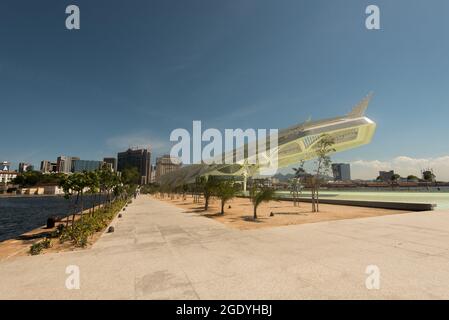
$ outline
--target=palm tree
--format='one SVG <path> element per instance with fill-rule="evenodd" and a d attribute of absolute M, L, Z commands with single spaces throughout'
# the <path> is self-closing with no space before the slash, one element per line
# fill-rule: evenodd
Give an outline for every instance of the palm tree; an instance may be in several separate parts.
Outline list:
<path fill-rule="evenodd" d="M 220 199 L 221 203 L 221 214 L 224 215 L 224 207 L 226 203 L 227 202 L 236 196 L 237 192 L 238 192 L 234 185 L 233 181 L 222 181 L 217 184 L 216 189 L 216 194 L 219 199 Z"/>
<path fill-rule="evenodd" d="M 254 187 L 253 187 L 250 194 L 251 200 L 253 204 L 253 217 L 255 221 L 257 218 L 257 209 L 259 205 L 263 202 L 268 202 L 273 199 L 274 195 L 274 190 L 270 188 L 266 188 L 258 189 Z"/>
<path fill-rule="evenodd" d="M 217 186 L 217 180 L 212 176 L 207 177 L 203 176 L 197 179 L 197 183 L 199 186 L 201 190 L 204 197 L 205 202 L 204 207 L 204 211 L 208 210 L 210 198 L 213 196 Z"/>

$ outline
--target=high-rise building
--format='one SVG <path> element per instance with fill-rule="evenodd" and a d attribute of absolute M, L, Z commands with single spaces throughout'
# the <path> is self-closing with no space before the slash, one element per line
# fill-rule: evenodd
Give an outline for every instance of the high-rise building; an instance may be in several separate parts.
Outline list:
<path fill-rule="evenodd" d="M 29 171 L 33 171 L 34 167 L 30 164 L 28 163 L 20 162 L 19 165 L 18 169 L 19 173 L 23 173 Z"/>
<path fill-rule="evenodd" d="M 42 160 L 41 163 L 41 172 L 44 173 L 48 173 L 53 171 L 52 168 L 53 170 L 52 166 L 52 162 L 48 160 Z"/>
<path fill-rule="evenodd" d="M 173 158 L 169 155 L 164 155 L 162 156 L 157 158 L 156 161 L 156 168 L 155 181 L 158 182 L 160 181 L 160 177 L 164 175 L 165 174 L 175 171 L 181 167 L 181 163 L 179 159 L 175 158 Z"/>
<path fill-rule="evenodd" d="M 150 179 L 150 183 L 154 183 L 156 180 L 156 165 L 151 165 L 151 172 Z"/>
<path fill-rule="evenodd" d="M 59 156 L 57 159 L 57 172 L 64 173 L 68 173 L 72 172 L 73 168 L 73 161 L 77 160 L 81 160 L 80 159 L 79 157 Z"/>
<path fill-rule="evenodd" d="M 334 163 L 333 165 L 332 163 L 332 168 L 333 176 L 335 181 L 347 181 L 351 180 L 350 165 L 351 164 L 343 163 Z"/>
<path fill-rule="evenodd" d="M 141 179 L 140 180 L 140 184 L 146 184 L 150 182 L 151 174 L 151 153 L 146 149 L 131 149 L 131 148 L 126 151 L 118 153 L 117 162 L 117 171 L 121 172 L 127 168 L 135 167 L 139 171 Z"/>
<path fill-rule="evenodd" d="M 108 158 L 104 158 L 103 161 L 112 171 L 117 171 L 117 159 L 112 157 L 106 157 Z"/>
<path fill-rule="evenodd" d="M 76 173 L 79 172 L 89 172 L 93 171 L 98 170 L 102 167 L 103 163 L 103 161 L 89 160 L 73 160 L 72 165 L 72 172 Z"/>

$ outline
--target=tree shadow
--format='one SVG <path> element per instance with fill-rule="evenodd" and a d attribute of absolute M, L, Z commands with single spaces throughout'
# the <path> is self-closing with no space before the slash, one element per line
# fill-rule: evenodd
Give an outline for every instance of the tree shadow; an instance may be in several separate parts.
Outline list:
<path fill-rule="evenodd" d="M 207 213 L 202 215 L 202 216 L 210 218 L 217 217 L 221 217 L 225 215 L 221 214 L 221 212 L 216 212 L 218 213 Z"/>
<path fill-rule="evenodd" d="M 304 216 L 308 216 L 308 213 L 292 212 L 274 212 L 274 215 L 293 215 Z"/>
<path fill-rule="evenodd" d="M 243 217 L 239 217 L 239 219 L 234 219 L 237 220 L 242 220 L 248 222 L 260 223 L 264 223 L 266 221 L 262 221 L 261 218 L 254 219 L 254 217 L 252 216 L 241 216 Z"/>
<path fill-rule="evenodd" d="M 183 212 L 188 213 L 199 213 L 207 211 L 205 209 L 204 211 L 204 206 L 200 206 L 198 207 L 191 207 L 189 208 L 185 211 Z"/>
<path fill-rule="evenodd" d="M 42 232 L 40 233 L 32 234 L 28 235 L 24 234 L 14 238 L 16 240 L 20 240 L 24 241 L 31 240 L 39 239 L 49 237 L 51 236 L 51 232 Z"/>

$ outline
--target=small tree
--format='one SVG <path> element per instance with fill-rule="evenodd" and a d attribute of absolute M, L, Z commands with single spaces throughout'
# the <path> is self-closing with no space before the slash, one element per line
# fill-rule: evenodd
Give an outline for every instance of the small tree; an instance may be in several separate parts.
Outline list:
<path fill-rule="evenodd" d="M 136 167 L 126 167 L 122 172 L 122 176 L 121 174 L 122 180 L 122 182 L 126 185 L 139 185 L 141 181 L 140 173 Z"/>
<path fill-rule="evenodd" d="M 94 172 L 88 172 L 86 173 L 86 177 L 88 181 L 88 192 L 94 197 L 92 203 L 92 213 L 96 212 L 95 211 L 95 205 L 96 205 L 95 201 L 95 197 L 96 195 L 99 191 L 100 187 L 100 182 L 99 175 L 96 171 Z"/>
<path fill-rule="evenodd" d="M 390 179 L 390 181 L 392 189 L 393 189 L 398 180 L 400 179 L 400 175 L 398 174 L 393 174 Z"/>
<path fill-rule="evenodd" d="M 429 185 L 432 183 L 436 183 L 436 176 L 433 172 L 432 170 L 426 170 L 422 172 L 423 181 L 424 180 L 427 184 L 427 189 L 429 189 Z"/>
<path fill-rule="evenodd" d="M 89 187 L 89 179 L 87 173 L 74 173 L 61 181 L 60 185 L 63 189 L 66 198 L 68 199 L 76 192 L 76 204 L 80 203 L 81 218 L 83 217 L 84 205 L 84 190 Z M 73 212 L 72 219 L 72 227 L 74 224 L 76 212 Z"/>
<path fill-rule="evenodd" d="M 65 176 L 60 180 L 59 185 L 62 189 L 64 193 L 64 198 L 68 200 L 72 197 L 74 191 L 73 180 L 68 177 L 70 176 Z M 68 214 L 66 218 L 66 227 L 68 227 L 69 223 L 69 218 L 70 214 Z"/>
<path fill-rule="evenodd" d="M 237 190 L 233 182 L 234 181 L 227 180 L 226 181 L 222 181 L 217 184 L 216 189 L 216 194 L 219 199 L 220 199 L 221 203 L 221 214 L 224 215 L 224 207 L 226 203 L 227 202 L 235 197 L 238 191 Z"/>
<path fill-rule="evenodd" d="M 331 159 L 329 154 L 336 151 L 334 147 L 335 141 L 330 135 L 326 134 L 322 134 L 314 147 L 317 157 L 315 161 L 315 168 L 314 175 L 310 177 L 309 181 L 311 186 L 312 196 L 312 212 L 319 212 L 319 190 L 321 185 L 322 175 L 329 171 L 331 164 Z"/>
<path fill-rule="evenodd" d="M 413 175 L 409 175 L 408 177 L 407 175 L 407 181 L 410 182 L 415 182 L 419 181 L 419 178 L 417 176 Z"/>
<path fill-rule="evenodd" d="M 263 187 L 265 188 L 260 188 L 260 189 L 255 186 L 253 186 L 253 187 L 250 191 L 250 197 L 253 204 L 253 219 L 256 220 L 257 218 L 257 209 L 259 205 L 263 202 L 268 202 L 273 199 L 274 195 L 274 189 Z"/>
<path fill-rule="evenodd" d="M 302 187 L 299 179 L 298 178 L 294 178 L 290 180 L 290 194 L 291 194 L 293 198 L 294 206 L 299 206 L 299 197 L 301 193 L 301 189 Z"/>
<path fill-rule="evenodd" d="M 186 198 L 186 194 L 188 191 L 188 186 L 187 184 L 183 184 L 182 187 L 182 200 L 184 200 L 185 202 Z"/>
<path fill-rule="evenodd" d="M 216 190 L 217 184 L 217 179 L 212 176 L 202 176 L 197 179 L 197 182 L 200 188 L 204 198 L 205 202 L 204 206 L 204 210 L 207 211 L 209 207 L 209 203 L 211 198 Z"/>

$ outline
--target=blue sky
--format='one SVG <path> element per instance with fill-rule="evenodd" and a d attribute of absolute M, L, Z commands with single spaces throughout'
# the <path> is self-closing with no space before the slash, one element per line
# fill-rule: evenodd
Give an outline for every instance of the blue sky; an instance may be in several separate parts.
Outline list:
<path fill-rule="evenodd" d="M 201 120 L 204 127 L 227 128 L 283 128 L 311 117 L 317 119 L 344 114 L 370 91 L 375 93 L 367 115 L 379 124 L 372 144 L 334 156 L 334 161 L 353 161 L 357 176 L 364 177 L 381 167 L 402 167 L 405 156 L 412 170 L 428 165 L 437 167 L 442 176 L 449 178 L 447 132 L 449 112 L 449 2 L 445 0 L 376 0 L 300 1 L 231 0 L 89 1 L 39 1 L 3 0 L 0 4 L 0 103 L 2 135 L 0 160 L 32 162 L 37 165 L 44 159 L 52 160 L 61 154 L 79 156 L 84 159 L 97 159 L 113 155 L 131 145 L 151 144 L 156 154 L 169 150 L 169 133 L 176 128 L 191 128 L 193 120 Z M 81 30 L 70 31 L 65 28 L 65 7 L 70 4 L 79 5 L 81 13 Z M 365 7 L 370 4 L 379 5 L 381 12 L 381 30 L 371 31 L 365 28 Z"/>

